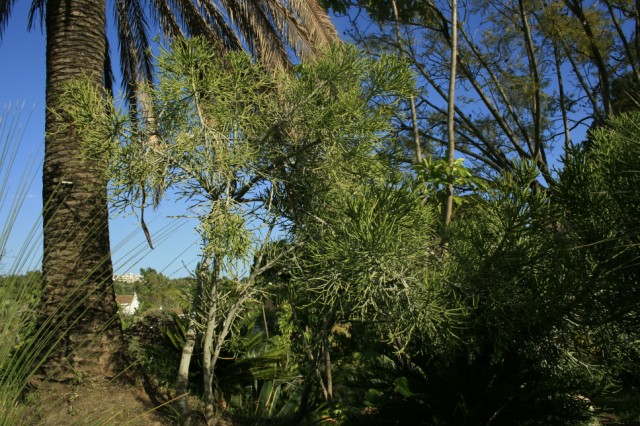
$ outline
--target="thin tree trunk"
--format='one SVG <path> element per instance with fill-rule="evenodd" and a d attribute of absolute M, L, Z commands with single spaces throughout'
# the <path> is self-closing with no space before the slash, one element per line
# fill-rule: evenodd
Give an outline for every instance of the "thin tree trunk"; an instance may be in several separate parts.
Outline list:
<path fill-rule="evenodd" d="M 180 415 L 180 424 L 184 426 L 192 424 L 190 411 L 188 403 L 189 373 L 190 364 L 193 353 L 193 350 L 195 346 L 197 333 L 192 319 L 187 332 L 185 343 L 183 347 L 178 373 L 178 377 L 176 383 L 176 393 L 179 399 L 177 401 L 178 410 Z"/>
<path fill-rule="evenodd" d="M 451 0 L 452 15 L 451 44 L 451 62 L 450 77 L 448 95 L 448 116 L 447 120 L 448 136 L 447 161 L 450 168 L 452 168 L 455 160 L 455 91 L 456 77 L 457 55 L 457 35 L 458 31 L 457 18 L 457 0 Z M 445 203 L 443 210 L 443 221 L 445 226 L 450 223 L 453 211 L 454 174 L 451 169 L 448 178 Z"/>
<path fill-rule="evenodd" d="M 594 119 L 598 121 L 602 121 L 603 119 L 602 113 L 601 113 L 597 104 L 597 100 L 594 96 L 594 91 L 590 89 L 587 81 L 580 71 L 578 64 L 575 59 L 572 55 L 570 50 L 564 40 L 560 39 L 560 42 L 564 52 L 572 67 L 574 74 L 578 80 L 592 107 L 594 114 Z M 558 27 L 555 29 L 559 31 Z"/>
<path fill-rule="evenodd" d="M 527 14 L 523 0 L 519 0 L 519 5 L 524 39 L 528 60 L 529 71 L 533 81 L 532 112 L 534 124 L 533 138 L 529 143 L 533 143 L 533 147 L 529 146 L 532 153 L 532 157 L 536 163 L 542 162 L 542 108 L 541 85 L 538 63 L 536 56 L 535 47 Z"/>
<path fill-rule="evenodd" d="M 415 152 L 416 150 L 416 162 L 421 162 L 423 157 L 422 152 L 418 123 L 417 114 L 415 103 L 415 96 L 411 94 L 410 99 L 410 105 L 412 124 Z M 401 57 L 402 56 L 401 47 L 401 37 L 399 27 L 399 17 L 396 0 L 392 0 L 392 5 L 394 14 L 395 22 L 395 27 L 396 35 L 398 46 L 398 56 Z"/>
<path fill-rule="evenodd" d="M 617 18 L 614 10 L 609 1 L 605 1 L 609 14 L 624 48 L 625 53 L 627 56 L 629 64 L 631 67 L 632 71 L 636 84 L 640 84 L 640 72 L 637 65 L 636 54 L 632 50 L 628 40 L 625 35 L 623 30 Z M 638 11 L 636 8 L 636 14 Z"/>
<path fill-rule="evenodd" d="M 558 84 L 560 105 L 562 117 L 564 133 L 564 151 L 565 155 L 569 155 L 569 151 L 571 140 L 567 109 L 566 98 L 564 90 L 564 83 L 561 68 L 561 62 L 557 44 L 554 41 L 554 56 L 557 80 Z"/>
<path fill-rule="evenodd" d="M 600 79 L 600 83 L 602 94 L 602 100 L 605 117 L 608 117 L 611 112 L 611 99 L 609 75 L 609 70 L 600 50 L 596 42 L 596 36 L 593 32 L 591 25 L 584 12 L 582 1 L 570 0 L 564 0 L 564 3 L 579 21 L 584 32 L 589 42 L 589 46 L 592 60 L 598 71 Z"/>
<path fill-rule="evenodd" d="M 471 36 L 461 27 L 460 32 L 469 47 L 476 58 L 489 74 L 492 82 L 503 100 L 505 108 L 520 132 L 521 137 L 518 136 L 509 123 L 503 113 L 501 113 L 492 100 L 492 96 L 485 91 L 482 83 L 477 78 L 470 65 L 462 59 L 460 61 L 461 72 L 473 87 L 476 92 L 487 109 L 508 138 L 518 156 L 524 159 L 530 158 L 530 153 L 527 153 L 520 143 L 520 139 L 529 140 L 529 138 L 527 130 L 509 101 L 506 90 L 501 83 L 500 78 L 492 71 L 490 66 L 486 60 L 473 43 Z"/>
<path fill-rule="evenodd" d="M 325 331 L 324 341 L 323 344 L 324 366 L 326 382 L 326 395 L 327 401 L 331 401 L 333 397 L 332 371 L 332 368 L 330 352 L 329 331 Z"/>
<path fill-rule="evenodd" d="M 267 320 L 266 316 L 265 307 L 264 301 L 262 304 L 262 317 L 265 331 L 265 335 L 267 340 L 270 338 L 269 329 Z"/>
<path fill-rule="evenodd" d="M 217 386 L 217 381 L 214 387 L 215 372 L 215 368 L 225 341 L 231 330 L 231 328 L 237 318 L 243 311 L 249 299 L 252 299 L 256 292 L 252 290 L 254 277 L 253 273 L 249 279 L 250 283 L 246 283 L 247 287 L 238 297 L 238 299 L 230 308 L 226 310 L 226 315 L 218 315 L 219 301 L 221 296 L 217 287 L 218 283 L 219 271 L 215 270 L 213 288 L 211 295 L 213 300 L 208 315 L 203 351 L 204 389 L 205 416 L 207 420 L 208 424 L 215 424 L 216 418 L 216 408 L 217 398 L 216 394 Z M 216 337 L 216 332 L 219 326 L 219 330 Z"/>
<path fill-rule="evenodd" d="M 475 157 L 490 165 L 495 164 L 495 166 L 491 166 L 496 170 L 509 170 L 512 166 L 511 162 L 499 148 L 490 140 L 489 140 L 467 115 L 462 112 L 458 107 L 454 105 L 457 114 L 462 124 L 469 130 L 475 138 L 468 140 L 469 144 L 475 147 L 485 155 L 483 158 Z M 422 65 L 417 64 L 417 69 L 419 72 L 435 90 L 442 99 L 447 100 L 447 95 L 443 89 L 439 87 L 434 79 Z M 425 103 L 430 107 L 446 116 L 446 111 L 427 99 L 423 99 Z M 468 151 L 466 154 L 471 156 L 478 155 Z M 416 61 L 415 56 L 410 59 Z M 461 150 L 465 148 L 457 148 Z"/>
<path fill-rule="evenodd" d="M 180 397 L 177 402 L 180 418 L 181 425 L 188 425 L 192 424 L 191 414 L 188 403 L 189 381 L 189 372 L 190 364 L 197 337 L 197 316 L 201 309 L 203 289 L 208 278 L 209 263 L 206 257 L 197 269 L 196 282 L 195 291 L 191 308 L 190 319 L 179 367 L 176 385 L 176 394 Z"/>
<path fill-rule="evenodd" d="M 331 331 L 336 321 L 336 315 L 338 310 L 338 306 L 334 305 L 329 315 L 325 318 L 323 326 L 323 336 L 318 357 L 318 373 L 320 373 L 320 369 L 324 369 L 324 380 L 321 374 L 319 374 L 320 383 L 322 387 L 323 392 L 326 401 L 330 402 L 333 397 L 332 365 L 330 351 L 330 338 Z"/>
<path fill-rule="evenodd" d="M 415 99 L 414 95 L 410 95 L 410 104 L 412 121 L 414 141 L 414 144 L 416 152 L 416 161 L 421 162 L 423 157 L 420 139 L 416 108 L 415 103 Z"/>
<path fill-rule="evenodd" d="M 210 307 L 207 312 L 206 321 L 206 329 L 203 344 L 203 377 L 204 393 L 203 397 L 205 409 L 205 416 L 208 425 L 213 423 L 216 415 L 215 404 L 215 396 L 213 386 L 214 365 L 213 360 L 213 344 L 215 331 L 217 324 L 218 297 L 219 285 L 218 280 L 217 261 L 214 259 L 214 266 L 211 279 L 211 288 L 209 298 Z"/>
<path fill-rule="evenodd" d="M 60 114 L 58 107 L 65 83 L 84 75 L 90 76 L 96 85 L 102 86 L 105 54 L 105 34 L 106 0 L 52 0 L 47 2 L 46 13 L 47 53 L 45 161 L 43 171 L 44 238 L 43 283 L 44 287 L 39 324 L 51 334 L 50 352 L 41 369 L 41 373 L 54 380 L 72 379 L 78 375 L 99 377 L 114 376 L 122 366 L 121 355 L 125 349 L 112 282 L 113 269 L 110 256 L 106 183 L 101 177 L 98 169 L 101 165 L 89 164 L 79 157 L 80 138 L 69 125 L 69 117 Z"/>

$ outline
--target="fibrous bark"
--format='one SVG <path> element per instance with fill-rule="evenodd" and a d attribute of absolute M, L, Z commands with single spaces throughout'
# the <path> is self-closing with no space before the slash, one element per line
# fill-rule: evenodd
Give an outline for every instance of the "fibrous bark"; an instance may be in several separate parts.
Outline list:
<path fill-rule="evenodd" d="M 44 252 L 43 265 L 44 287 L 40 325 L 45 330 L 49 354 L 41 369 L 48 378 L 62 380 L 82 376 L 113 376 L 121 367 L 120 359 L 124 346 L 112 282 L 112 267 L 109 244 L 106 184 L 100 176 L 98 165 L 91 165 L 79 156 L 80 138 L 69 124 L 69 118 L 59 112 L 58 107 L 65 83 L 84 75 L 91 76 L 96 85 L 101 85 L 105 51 L 105 30 L 106 2 L 102 0 L 58 0 L 47 2 L 46 13 L 47 46 L 46 119 L 45 154 L 43 176 L 44 228 Z"/>

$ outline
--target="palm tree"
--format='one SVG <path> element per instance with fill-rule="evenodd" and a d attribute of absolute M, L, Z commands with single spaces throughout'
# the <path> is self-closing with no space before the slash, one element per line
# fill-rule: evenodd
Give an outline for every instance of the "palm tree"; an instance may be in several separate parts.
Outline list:
<path fill-rule="evenodd" d="M 33 26 L 35 17 L 40 15 L 40 23 L 46 24 L 47 52 L 45 159 L 43 173 L 44 258 L 43 263 L 44 289 L 40 327 L 52 332 L 55 347 L 49 354 L 42 370 L 49 377 L 62 381 L 78 373 L 99 377 L 116 373 L 122 366 L 119 357 L 124 347 L 112 283 L 112 266 L 109 246 L 108 215 L 106 185 L 98 169 L 78 156 L 80 139 L 63 114 L 58 113 L 60 98 L 66 82 L 84 75 L 90 76 L 97 85 L 111 87 L 113 81 L 106 32 L 106 0 L 32 0 L 29 27 Z M 150 53 L 149 23 L 159 26 L 166 38 L 200 35 L 209 39 L 223 50 L 246 48 L 272 68 L 289 68 L 294 55 L 303 58 L 315 55 L 319 47 L 339 38 L 324 10 L 313 0 L 149 0 L 146 4 L 138 0 L 114 0 L 123 88 L 127 94 L 132 114 L 140 114 L 138 89 L 143 81 L 151 81 L 153 68 Z M 0 39 L 9 19 L 15 0 L 0 0 Z"/>

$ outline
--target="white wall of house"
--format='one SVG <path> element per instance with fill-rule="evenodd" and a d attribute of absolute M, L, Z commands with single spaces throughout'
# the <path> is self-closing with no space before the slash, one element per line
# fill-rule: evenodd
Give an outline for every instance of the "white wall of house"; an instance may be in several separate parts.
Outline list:
<path fill-rule="evenodd" d="M 134 292 L 134 294 L 133 298 L 130 303 L 122 304 L 120 307 L 123 314 L 128 315 L 132 315 L 136 312 L 140 305 L 137 295 L 138 294 Z"/>

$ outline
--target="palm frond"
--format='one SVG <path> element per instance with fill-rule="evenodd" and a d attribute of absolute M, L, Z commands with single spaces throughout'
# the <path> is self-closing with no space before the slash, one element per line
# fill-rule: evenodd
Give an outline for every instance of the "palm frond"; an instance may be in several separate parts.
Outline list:
<path fill-rule="evenodd" d="M 235 50 L 246 48 L 270 68 L 289 69 L 292 63 L 291 52 L 300 58 L 314 57 L 318 52 L 318 48 L 339 39 L 336 30 L 325 12 L 316 0 L 204 0 L 195 2 L 191 0 L 151 0 L 150 5 L 152 23 L 159 23 L 164 36 L 168 39 L 175 39 L 187 36 L 203 36 L 223 50 Z M 123 83 L 128 98 L 135 108 L 137 84 L 144 80 L 150 80 L 151 66 L 148 50 L 147 24 L 139 1 L 116 0 L 116 13 L 120 40 Z"/>
<path fill-rule="evenodd" d="M 289 7 L 300 15 L 300 19 L 308 26 L 313 39 L 319 44 L 329 44 L 340 40 L 338 33 L 326 12 L 316 0 L 292 0 Z"/>
<path fill-rule="evenodd" d="M 2 41 L 2 37 L 10 16 L 13 5 L 15 2 L 15 0 L 0 0 L 0 42 Z"/>
<path fill-rule="evenodd" d="M 194 4 L 193 0 L 174 0 L 174 12 L 178 14 L 185 25 L 188 34 L 194 36 L 202 36 L 210 40 L 216 40 L 217 36 L 216 32 L 202 14 L 200 9 Z"/>
<path fill-rule="evenodd" d="M 147 22 L 139 1 L 131 1 L 117 0 L 115 6 L 115 18 L 117 23 L 122 79 L 122 86 L 134 112 L 137 106 L 136 96 L 139 84 L 145 81 L 151 81 L 153 66 L 149 53 L 149 42 L 147 34 Z"/>
<path fill-rule="evenodd" d="M 34 19 L 37 13 L 39 15 L 40 27 L 42 29 L 44 25 L 45 9 L 45 0 L 33 0 L 29 10 L 28 21 L 28 30 L 30 31 L 34 26 Z"/>
<path fill-rule="evenodd" d="M 110 52 L 110 45 L 107 37 L 105 37 L 105 54 L 103 68 L 103 80 L 105 88 L 108 93 L 113 94 L 114 77 Z"/>
<path fill-rule="evenodd" d="M 284 2 L 280 0 L 267 0 L 266 5 L 273 17 L 274 24 L 283 35 L 287 42 L 300 58 L 306 58 L 317 55 L 318 47 L 326 46 L 340 39 L 334 26 L 321 6 L 314 0 L 307 0 L 303 1 L 295 0 Z"/>
<path fill-rule="evenodd" d="M 165 36 L 171 39 L 175 39 L 183 37 L 184 33 L 170 5 L 166 0 L 152 0 L 150 9 L 152 13 L 151 17 L 154 23 L 159 23 Z"/>
<path fill-rule="evenodd" d="M 288 69 L 291 65 L 291 60 L 285 49 L 285 44 L 277 30 L 272 19 L 264 8 L 256 0 L 221 0 L 221 2 L 226 9 L 229 18 L 232 23 L 242 35 L 249 51 L 261 60 L 267 67 L 272 68 Z"/>
<path fill-rule="evenodd" d="M 235 31 L 228 24 L 223 13 L 215 2 L 207 0 L 194 4 L 192 0 L 174 0 L 169 2 L 165 0 L 153 0 L 151 6 L 153 23 L 159 23 L 162 29 L 164 37 L 173 40 L 187 36 L 203 36 L 209 40 L 217 43 L 229 50 L 241 49 L 242 45 Z"/>
<path fill-rule="evenodd" d="M 210 0 L 206 0 L 202 2 L 202 10 L 208 21 L 217 31 L 225 47 L 230 50 L 237 50 L 242 49 L 242 43 L 236 31 L 229 25 L 225 19 L 225 14 L 215 2 Z"/>

